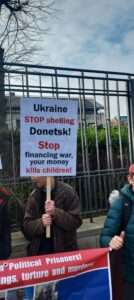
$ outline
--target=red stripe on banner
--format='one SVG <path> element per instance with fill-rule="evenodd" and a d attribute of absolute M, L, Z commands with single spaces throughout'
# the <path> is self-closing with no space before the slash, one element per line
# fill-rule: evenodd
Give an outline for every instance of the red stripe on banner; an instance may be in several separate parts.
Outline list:
<path fill-rule="evenodd" d="M 93 249 L 77 251 L 47 255 L 38 256 L 21 258 L 13 259 L 5 261 L 0 261 L 0 290 L 3 290 L 18 287 L 33 285 L 37 284 L 70 277 L 100 268 L 104 268 L 108 267 L 108 255 L 109 249 L 107 248 L 97 249 Z"/>

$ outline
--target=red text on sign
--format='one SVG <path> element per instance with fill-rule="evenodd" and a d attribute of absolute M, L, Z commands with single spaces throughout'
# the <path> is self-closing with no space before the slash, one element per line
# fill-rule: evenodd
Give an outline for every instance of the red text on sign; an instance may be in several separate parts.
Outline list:
<path fill-rule="evenodd" d="M 45 118 L 44 117 L 32 116 L 25 116 L 25 122 L 36 123 L 40 123 L 44 122 Z"/>
<path fill-rule="evenodd" d="M 46 141 L 40 141 L 39 144 L 39 149 L 51 149 L 56 151 L 57 150 L 60 148 L 60 144 L 58 143 L 49 143 Z"/>

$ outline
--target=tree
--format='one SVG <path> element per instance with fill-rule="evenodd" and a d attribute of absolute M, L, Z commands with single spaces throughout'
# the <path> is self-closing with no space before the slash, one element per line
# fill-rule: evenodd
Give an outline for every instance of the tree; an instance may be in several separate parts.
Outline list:
<path fill-rule="evenodd" d="M 32 58 L 31 54 L 41 50 L 39 39 L 41 42 L 43 36 L 47 34 L 48 30 L 47 26 L 48 18 L 56 15 L 57 10 L 55 9 L 53 0 L 0 0 L 0 48 L 4 48 L 4 56 L 6 61 L 17 62 L 21 61 L 23 56 L 23 63 L 25 57 L 25 60 L 30 62 L 30 58 Z"/>
<path fill-rule="evenodd" d="M 35 61 L 39 63 L 39 50 L 41 50 L 41 42 L 40 41 L 44 40 L 44 36 L 48 33 L 47 25 L 49 16 L 55 16 L 57 11 L 54 7 L 54 0 L 0 0 L 0 126 L 4 126 L 5 122 L 6 114 L 6 99 L 4 91 L 4 76 L 5 78 L 4 69 L 4 61 L 14 63 L 21 62 L 25 63 L 25 61 L 35 63 Z M 38 51 L 38 58 L 36 61 L 34 56 Z"/>

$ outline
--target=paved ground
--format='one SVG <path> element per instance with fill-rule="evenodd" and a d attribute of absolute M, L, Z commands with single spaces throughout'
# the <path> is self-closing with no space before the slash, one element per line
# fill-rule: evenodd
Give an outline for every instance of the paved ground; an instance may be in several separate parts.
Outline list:
<path fill-rule="evenodd" d="M 86 229 L 91 230 L 101 228 L 102 228 L 103 224 L 104 224 L 105 216 L 101 216 L 93 218 L 93 223 L 90 223 L 90 219 L 85 219 L 83 220 L 83 224 L 81 226 L 78 230 L 78 232 L 88 230 Z"/>

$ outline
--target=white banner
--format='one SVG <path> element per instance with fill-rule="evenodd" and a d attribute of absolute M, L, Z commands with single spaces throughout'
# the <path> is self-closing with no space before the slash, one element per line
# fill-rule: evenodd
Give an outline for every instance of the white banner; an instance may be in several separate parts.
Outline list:
<path fill-rule="evenodd" d="M 77 118 L 78 102 L 70 100 L 51 100 L 28 98 L 21 98 L 21 134 L 20 175 L 23 176 L 69 176 L 76 175 L 76 162 L 77 128 Z"/>

